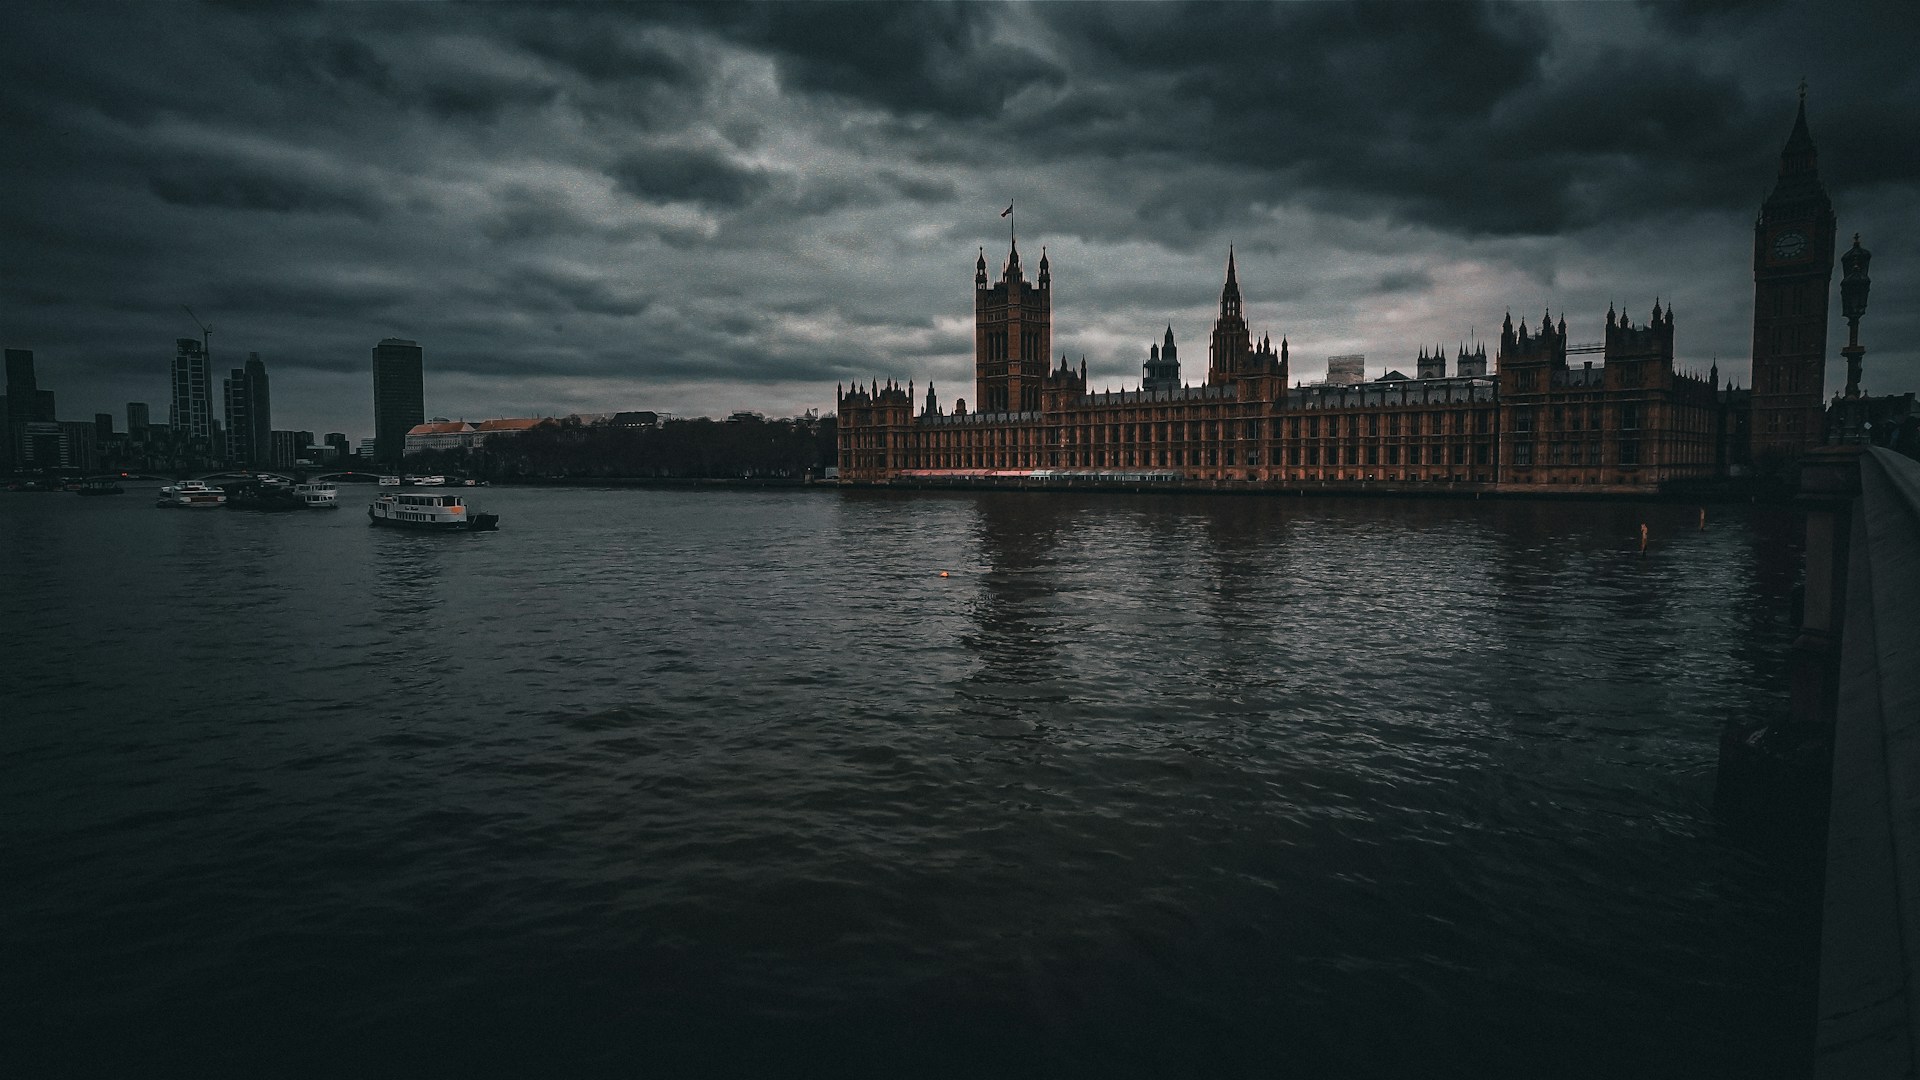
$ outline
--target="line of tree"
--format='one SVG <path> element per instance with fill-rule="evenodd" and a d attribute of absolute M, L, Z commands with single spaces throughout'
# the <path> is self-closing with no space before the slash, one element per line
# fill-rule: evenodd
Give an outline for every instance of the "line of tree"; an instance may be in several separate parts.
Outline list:
<path fill-rule="evenodd" d="M 573 416 L 515 434 L 495 436 L 477 448 L 434 450 L 408 456 L 407 465 L 411 472 L 453 474 L 485 479 L 576 477 L 635 478 L 804 478 L 836 463 L 836 418 L 766 419 L 750 414 L 719 421 L 704 418 L 668 420 L 658 426 L 625 426 L 583 423 Z"/>

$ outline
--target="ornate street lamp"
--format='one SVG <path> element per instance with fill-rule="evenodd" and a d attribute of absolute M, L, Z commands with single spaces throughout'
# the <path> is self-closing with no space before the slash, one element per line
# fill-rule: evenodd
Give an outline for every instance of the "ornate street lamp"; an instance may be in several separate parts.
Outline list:
<path fill-rule="evenodd" d="M 1849 344 L 1841 351 L 1847 360 L 1847 379 L 1845 397 L 1850 399 L 1858 397 L 1864 347 L 1859 344 L 1859 323 L 1866 309 L 1870 286 L 1868 267 L 1871 255 L 1860 243 L 1860 235 L 1855 232 L 1853 246 L 1840 258 L 1845 272 L 1841 286 L 1843 314 L 1849 325 Z"/>

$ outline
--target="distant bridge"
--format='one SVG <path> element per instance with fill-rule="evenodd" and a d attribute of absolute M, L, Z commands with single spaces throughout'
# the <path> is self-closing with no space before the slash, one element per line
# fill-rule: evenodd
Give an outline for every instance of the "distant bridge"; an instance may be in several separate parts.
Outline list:
<path fill-rule="evenodd" d="M 376 482 L 383 475 L 390 475 L 377 472 L 354 470 L 340 470 L 324 472 L 305 472 L 305 480 L 300 479 L 294 474 L 272 470 L 224 470 L 200 474 L 195 479 L 209 482 L 219 480 L 249 480 L 263 476 L 274 477 L 291 483 L 302 482 L 310 483 L 343 480 L 350 482 Z M 165 479 L 161 477 L 148 477 L 152 479 Z"/>

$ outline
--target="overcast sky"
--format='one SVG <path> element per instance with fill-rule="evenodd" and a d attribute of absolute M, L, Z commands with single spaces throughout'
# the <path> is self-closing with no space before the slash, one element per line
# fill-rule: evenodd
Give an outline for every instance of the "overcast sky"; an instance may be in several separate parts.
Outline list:
<path fill-rule="evenodd" d="M 651 408 L 683 415 L 831 411 L 835 382 L 935 379 L 946 404 L 971 390 L 971 281 L 978 247 L 999 270 L 1011 201 L 1029 269 L 1045 246 L 1053 259 L 1055 352 L 1086 358 L 1095 387 L 1136 385 L 1148 347 L 1172 324 L 1188 381 L 1199 381 L 1230 242 L 1255 332 L 1289 338 L 1295 379 L 1321 377 L 1328 354 L 1366 353 L 1369 375 L 1411 365 L 1421 345 L 1494 339 L 1502 316 L 1565 315 L 1574 342 L 1598 340 L 1609 301 L 1643 322 L 1657 297 L 1676 308 L 1680 367 L 1746 379 L 1750 346 L 1752 224 L 1791 126 L 1800 79 L 1844 249 L 1856 230 L 1875 254 L 1873 302 L 1864 325 L 1869 390 L 1919 390 L 1920 3 L 1869 4 L 938 5 L 908 4 L 729 6 L 29 2 L 0 33 L 4 250 L 0 340 L 31 349 L 67 420 L 145 400 L 162 419 L 174 338 L 198 334 L 182 304 L 212 324 L 217 369 L 259 352 L 273 380 L 274 426 L 371 435 L 370 348 L 387 335 L 423 344 L 428 414 L 467 418 Z M 1844 382 L 1836 269 L 1827 388 Z"/>

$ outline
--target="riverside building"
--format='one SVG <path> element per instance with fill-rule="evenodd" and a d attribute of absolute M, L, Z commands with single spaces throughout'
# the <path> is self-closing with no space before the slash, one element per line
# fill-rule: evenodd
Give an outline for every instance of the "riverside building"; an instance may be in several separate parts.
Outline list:
<path fill-rule="evenodd" d="M 1670 481 L 1713 477 L 1726 424 L 1713 383 L 1674 371 L 1674 316 L 1657 302 L 1643 328 L 1610 310 L 1603 343 L 1568 350 L 1565 319 L 1533 329 L 1506 319 L 1493 375 L 1484 350 L 1460 350 L 1450 375 L 1443 354 L 1417 356 L 1415 379 L 1394 371 L 1370 382 L 1290 385 L 1290 342 L 1252 336 L 1231 251 L 1210 342 L 1206 382 L 1196 386 L 1180 383 L 1173 331 L 1150 350 L 1140 390 L 1088 392 L 1085 365 L 1050 364 L 1052 275 L 1045 252 L 1030 283 L 1014 245 L 996 282 L 989 280 L 983 251 L 975 273 L 976 356 L 973 412 L 962 399 L 944 411 L 931 383 L 922 394 L 893 382 L 837 390 L 841 482 L 1101 481 L 1259 487 L 1388 486 L 1650 491 Z M 1600 353 L 1603 365 L 1570 366 L 1568 352 Z"/>

